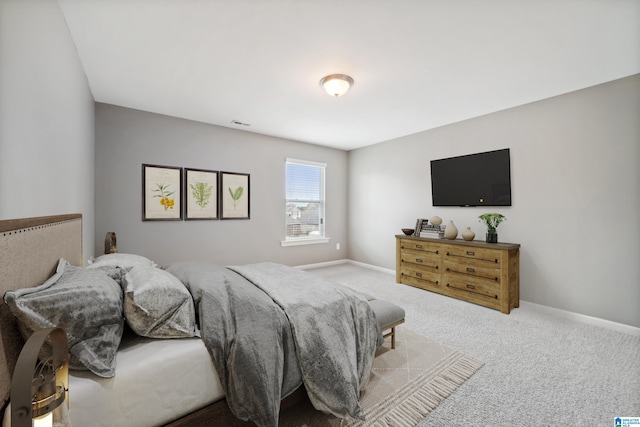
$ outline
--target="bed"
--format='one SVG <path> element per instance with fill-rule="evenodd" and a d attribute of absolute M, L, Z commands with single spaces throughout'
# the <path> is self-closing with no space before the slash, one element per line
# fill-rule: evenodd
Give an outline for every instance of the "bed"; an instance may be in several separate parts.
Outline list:
<path fill-rule="evenodd" d="M 229 388 L 229 378 L 234 377 L 237 371 L 218 373 L 228 368 L 215 363 L 209 340 L 197 336 L 200 331 L 196 328 L 196 336 L 173 339 L 158 339 L 137 335 L 125 324 L 125 332 L 114 356 L 117 368 L 116 376 L 101 377 L 91 372 L 70 370 L 69 386 L 70 394 L 70 413 L 75 426 L 100 425 L 99 420 L 104 419 L 106 425 L 165 425 L 169 426 L 204 425 L 254 425 L 240 420 L 228 409 L 237 390 Z M 54 216 L 0 221 L 0 251 L 2 258 L 0 265 L 0 294 L 17 289 L 32 288 L 55 276 L 60 269 L 82 266 L 82 218 L 80 214 Z M 11 375 L 19 352 L 24 343 L 13 314 L 4 302 L 0 307 L 0 391 L 5 407 L 8 401 Z M 199 292 L 199 297 L 194 306 L 199 321 L 204 322 L 204 302 L 220 304 L 209 289 L 201 288 L 189 265 L 180 264 L 166 268 L 184 282 L 191 292 Z M 303 378 L 297 379 L 285 374 L 281 394 L 284 400 L 277 399 L 279 409 L 283 410 L 310 396 L 314 403 L 315 386 L 304 378 L 306 386 L 302 386 Z M 229 271 L 233 277 L 223 291 L 237 293 L 236 276 L 261 280 L 270 270 L 280 272 L 280 265 L 241 265 Z M 381 343 L 380 326 L 369 311 L 357 316 L 368 319 L 357 327 L 357 334 L 366 337 L 362 342 L 374 351 Z M 358 381 L 366 385 L 366 371 L 369 367 L 367 357 L 358 353 Z M 296 341 L 304 328 L 293 324 L 282 329 L 296 329 Z M 286 293 L 278 296 L 278 304 L 288 305 Z M 309 344 L 288 342 L 289 346 L 303 347 Z M 200 265 L 208 275 L 212 267 Z M 246 397 L 240 394 L 235 400 L 244 401 Z M 260 288 L 269 287 L 269 283 L 255 285 Z M 268 425 L 271 421 L 255 421 L 259 424 Z M 314 343 L 325 338 L 310 337 Z M 114 422 L 115 413 L 123 418 Z M 391 325 L 383 325 L 390 327 L 399 323 L 396 318 Z M 284 313 L 289 318 L 299 314 Z M 69 264 L 62 267 L 61 258 Z M 296 307 L 295 313 L 306 312 Z M 229 331 L 221 331 L 219 335 L 224 336 Z M 357 301 L 353 307 L 363 307 Z M 306 363 L 299 362 L 302 371 Z M 240 307 L 251 307 L 243 302 Z"/>

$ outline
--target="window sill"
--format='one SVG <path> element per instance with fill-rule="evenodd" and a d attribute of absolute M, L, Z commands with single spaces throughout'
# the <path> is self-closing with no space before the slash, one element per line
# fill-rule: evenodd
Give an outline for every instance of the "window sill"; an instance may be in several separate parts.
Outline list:
<path fill-rule="evenodd" d="M 326 243 L 330 242 L 330 237 L 325 237 L 323 238 L 309 238 L 293 239 L 281 241 L 281 247 L 293 246 L 306 245 Z"/>

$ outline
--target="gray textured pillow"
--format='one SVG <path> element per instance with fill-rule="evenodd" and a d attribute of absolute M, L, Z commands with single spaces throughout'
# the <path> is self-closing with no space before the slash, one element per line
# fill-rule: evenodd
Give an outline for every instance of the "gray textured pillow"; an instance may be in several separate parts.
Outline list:
<path fill-rule="evenodd" d="M 124 306 L 125 317 L 131 329 L 139 335 L 154 338 L 176 338 L 196 336 L 194 304 L 191 295 L 184 285 L 173 275 L 161 269 L 148 266 L 137 266 L 128 271 L 121 282 L 125 291 Z"/>
<path fill-rule="evenodd" d="M 66 260 L 61 258 L 55 274 L 40 286 L 7 292 L 3 298 L 18 321 L 19 328 L 25 339 L 37 329 L 51 327 L 61 327 L 68 336 L 70 356 L 69 365 L 71 369 L 87 369 L 102 377 L 111 377 L 115 375 L 116 355 L 122 336 L 124 323 L 122 290 L 117 283 L 100 271 L 71 266 Z"/>

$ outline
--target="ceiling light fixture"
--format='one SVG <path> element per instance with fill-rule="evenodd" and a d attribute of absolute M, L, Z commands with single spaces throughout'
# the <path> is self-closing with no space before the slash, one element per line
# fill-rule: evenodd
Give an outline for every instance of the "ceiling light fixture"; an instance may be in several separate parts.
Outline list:
<path fill-rule="evenodd" d="M 348 91 L 350 87 L 354 84 L 354 80 L 350 76 L 342 74 L 334 74 L 323 77 L 320 81 L 320 85 L 330 96 L 338 97 L 342 95 Z"/>

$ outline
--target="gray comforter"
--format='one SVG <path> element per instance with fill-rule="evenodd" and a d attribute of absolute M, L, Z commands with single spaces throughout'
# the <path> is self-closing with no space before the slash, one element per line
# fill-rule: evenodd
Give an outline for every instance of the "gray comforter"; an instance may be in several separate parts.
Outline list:
<path fill-rule="evenodd" d="M 225 268 L 209 263 L 177 263 L 166 269 L 184 282 L 193 295 L 200 322 L 202 338 L 211 355 L 223 386 L 230 409 L 240 419 L 253 421 L 260 426 L 277 426 L 280 400 L 290 394 L 303 382 L 315 408 L 341 417 L 364 418 L 358 402 L 359 393 L 367 384 L 375 351 L 383 341 L 374 315 L 365 298 L 347 288 L 332 284 L 303 271 L 272 263 L 255 264 Z"/>

